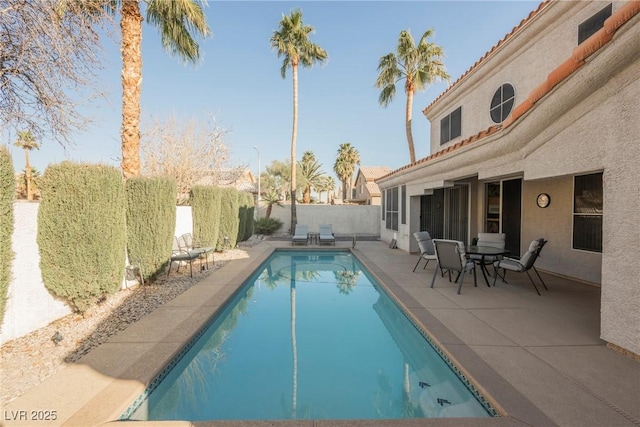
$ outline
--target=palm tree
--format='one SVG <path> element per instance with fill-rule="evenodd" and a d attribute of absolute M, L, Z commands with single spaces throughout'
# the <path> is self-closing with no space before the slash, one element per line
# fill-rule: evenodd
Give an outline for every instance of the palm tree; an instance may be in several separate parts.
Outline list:
<path fill-rule="evenodd" d="M 343 200 L 347 201 L 347 183 L 351 189 L 351 183 L 356 165 L 360 165 L 360 159 L 358 150 L 353 147 L 350 143 L 342 143 L 338 149 L 336 161 L 334 165 L 334 171 L 342 182 L 343 192 Z"/>
<path fill-rule="evenodd" d="M 276 50 L 278 57 L 284 57 L 281 69 L 281 77 L 286 78 L 286 71 L 290 66 L 292 70 L 293 90 L 293 123 L 291 143 L 291 229 L 293 233 L 297 222 L 296 209 L 296 146 L 298 111 L 298 66 L 311 67 L 317 62 L 325 62 L 328 56 L 326 51 L 309 40 L 309 34 L 314 33 L 314 28 L 308 25 L 304 25 L 302 21 L 302 13 L 301 9 L 295 9 L 287 16 L 283 15 L 279 25 L 279 30 L 274 32 L 270 40 L 271 50 Z"/>
<path fill-rule="evenodd" d="M 27 200 L 33 200 L 33 196 L 31 187 L 32 183 L 32 169 L 29 163 L 29 151 L 33 149 L 39 149 L 40 145 L 36 141 L 34 137 L 30 131 L 19 131 L 17 140 L 14 144 L 15 146 L 23 148 L 25 151 L 25 172 L 26 192 Z"/>
<path fill-rule="evenodd" d="M 379 104 L 386 108 L 396 94 L 396 83 L 405 79 L 405 92 L 407 96 L 405 118 L 405 125 L 411 163 L 416 162 L 415 151 L 411 129 L 412 115 L 412 109 L 414 92 L 425 90 L 427 86 L 437 80 L 444 80 L 449 81 L 449 77 L 441 60 L 443 56 L 443 51 L 441 47 L 426 40 L 433 35 L 433 30 L 427 30 L 422 36 L 417 46 L 408 30 L 402 30 L 400 34 L 397 47 L 397 55 L 392 52 L 380 58 L 378 68 L 379 74 L 374 85 L 382 90 L 379 97 Z"/>
<path fill-rule="evenodd" d="M 114 15 L 119 5 L 121 18 L 120 24 L 122 36 L 121 47 L 122 63 L 122 126 L 121 130 L 122 146 L 122 159 L 121 166 L 125 178 L 140 175 L 140 104 L 142 73 L 141 40 L 143 19 L 140 8 L 140 0 L 121 0 L 107 3 L 110 12 Z M 163 46 L 170 54 L 179 56 L 186 62 L 196 63 L 200 55 L 198 43 L 193 39 L 192 34 L 197 34 L 204 37 L 210 34 L 203 8 L 207 0 L 145 0 L 147 21 L 159 29 Z"/>
<path fill-rule="evenodd" d="M 270 187 L 264 194 L 262 198 L 262 202 L 266 207 L 265 218 L 269 219 L 272 212 L 273 205 L 283 206 L 280 200 L 280 193 L 276 190 Z"/>
<path fill-rule="evenodd" d="M 321 182 L 325 174 L 320 170 L 321 164 L 317 162 L 314 154 L 310 150 L 303 153 L 302 159 L 299 164 L 301 175 L 301 179 L 303 186 L 303 203 L 309 204 L 311 200 L 311 189 L 315 187 L 316 191 L 321 186 Z"/>

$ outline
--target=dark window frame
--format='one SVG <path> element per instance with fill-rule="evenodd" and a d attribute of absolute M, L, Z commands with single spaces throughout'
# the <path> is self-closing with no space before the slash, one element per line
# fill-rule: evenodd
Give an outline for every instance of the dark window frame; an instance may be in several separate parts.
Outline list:
<path fill-rule="evenodd" d="M 391 230 L 398 231 L 398 216 L 399 200 L 398 187 L 393 187 L 386 190 L 387 194 L 386 201 L 386 205 L 384 209 L 386 212 L 385 228 Z"/>
<path fill-rule="evenodd" d="M 581 175 L 574 176 L 573 204 L 572 227 L 572 249 L 600 253 L 602 252 L 603 200 L 604 193 L 603 182 L 603 172 Z"/>
<path fill-rule="evenodd" d="M 515 102 L 515 89 L 513 85 L 509 83 L 504 83 L 497 89 L 492 98 L 490 105 L 490 117 L 494 123 L 502 123 L 509 115 L 513 109 Z"/>
<path fill-rule="evenodd" d="M 406 214 L 407 196 L 406 185 L 401 186 L 401 224 L 405 225 L 406 223 Z"/>
<path fill-rule="evenodd" d="M 578 45 L 582 43 L 602 28 L 604 27 L 604 23 L 612 14 L 612 3 L 608 4 L 608 5 L 592 16 L 578 25 Z"/>
<path fill-rule="evenodd" d="M 440 125 L 440 144 L 442 145 L 448 142 L 457 137 L 461 136 L 462 120 L 462 111 L 461 113 L 462 106 L 461 106 L 454 110 L 448 115 L 441 120 Z"/>

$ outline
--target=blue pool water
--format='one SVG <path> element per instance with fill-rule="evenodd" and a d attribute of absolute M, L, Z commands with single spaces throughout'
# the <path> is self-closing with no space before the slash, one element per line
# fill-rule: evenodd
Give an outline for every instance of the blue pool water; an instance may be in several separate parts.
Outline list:
<path fill-rule="evenodd" d="M 245 284 L 231 302 L 167 374 L 123 415 L 125 419 L 148 420 L 213 420 L 234 419 L 257 420 L 295 419 L 389 419 L 445 417 L 486 417 L 496 414 L 485 400 L 470 391 L 463 381 L 387 295 L 350 252 L 324 252 L 276 251 Z"/>

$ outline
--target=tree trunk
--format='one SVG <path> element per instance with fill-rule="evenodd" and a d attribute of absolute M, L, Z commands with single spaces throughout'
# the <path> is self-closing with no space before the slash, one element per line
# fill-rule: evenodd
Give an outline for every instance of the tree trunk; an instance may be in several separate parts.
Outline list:
<path fill-rule="evenodd" d="M 347 181 L 345 180 L 343 181 L 342 182 L 342 186 L 343 190 L 342 193 L 343 197 L 343 202 L 346 202 L 347 194 Z"/>
<path fill-rule="evenodd" d="M 265 217 L 265 218 L 269 219 L 272 211 L 272 204 L 268 204 L 266 208 Z"/>
<path fill-rule="evenodd" d="M 407 91 L 406 116 L 406 121 L 405 125 L 410 157 L 410 163 L 414 163 L 416 160 L 414 145 L 412 134 L 412 113 L 413 91 L 411 90 Z"/>
<path fill-rule="evenodd" d="M 311 187 L 306 187 L 303 194 L 303 203 L 308 204 L 310 203 L 311 199 Z"/>
<path fill-rule="evenodd" d="M 122 126 L 121 130 L 122 150 L 122 158 L 121 167 L 125 178 L 140 175 L 140 103 L 142 76 L 142 57 L 141 53 L 142 21 L 138 0 L 123 0 L 121 10 L 121 27 L 122 39 L 121 43 L 122 67 Z"/>
<path fill-rule="evenodd" d="M 291 147 L 291 233 L 293 234 L 297 223 L 296 204 L 296 147 L 297 131 L 298 109 L 298 66 L 297 61 L 292 61 L 293 87 L 293 125 Z"/>

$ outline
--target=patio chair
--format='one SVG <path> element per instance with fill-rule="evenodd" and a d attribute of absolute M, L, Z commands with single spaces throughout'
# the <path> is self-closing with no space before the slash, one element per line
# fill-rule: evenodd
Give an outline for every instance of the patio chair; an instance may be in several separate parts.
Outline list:
<path fill-rule="evenodd" d="M 182 262 L 188 262 L 190 267 L 190 274 L 193 278 L 193 272 L 192 261 L 197 258 L 201 256 L 201 252 L 195 251 L 189 251 L 184 249 L 180 247 L 179 239 L 176 237 L 174 237 L 173 246 L 168 270 L 167 271 L 167 275 L 168 277 L 173 263 L 177 261 L 178 265 L 176 272 L 179 272 L 180 266 Z"/>
<path fill-rule="evenodd" d="M 463 242 L 453 240 L 437 239 L 433 239 L 433 242 L 437 260 L 437 267 L 434 272 L 430 287 L 433 288 L 438 271 L 438 268 L 451 272 L 453 271 L 458 272 L 458 277 L 455 279 L 458 284 L 457 294 L 461 294 L 461 289 L 464 278 L 466 272 L 472 271 L 474 278 L 474 286 L 477 286 L 476 277 L 475 263 L 467 259 Z"/>
<path fill-rule="evenodd" d="M 181 249 L 188 251 L 197 251 L 201 253 L 201 258 L 204 257 L 206 268 L 209 269 L 208 259 L 210 252 L 213 256 L 214 247 L 204 242 L 197 242 L 193 240 L 191 233 L 185 233 L 178 239 L 178 243 Z M 204 269 L 204 266 L 201 267 Z"/>
<path fill-rule="evenodd" d="M 320 224 L 319 227 L 319 244 L 321 244 L 325 243 L 335 245 L 335 237 L 332 230 L 332 225 L 330 224 Z"/>
<path fill-rule="evenodd" d="M 529 278 L 538 295 L 541 295 L 534 281 L 529 272 L 530 269 L 533 269 L 537 275 L 546 291 L 548 289 L 539 272 L 535 269 L 534 264 L 540 254 L 542 248 L 547 242 L 545 239 L 541 238 L 532 241 L 527 251 L 520 259 L 507 257 L 494 263 L 494 267 L 496 271 L 494 278 L 494 287 L 497 280 L 499 269 L 503 269 L 504 274 L 501 277 L 504 283 L 506 283 L 506 274 L 507 270 L 517 272 L 525 272 Z"/>
<path fill-rule="evenodd" d="M 295 229 L 294 235 L 292 237 L 292 245 L 294 245 L 300 243 L 307 245 L 308 241 L 308 226 L 303 224 L 296 224 Z"/>
<path fill-rule="evenodd" d="M 422 269 L 425 269 L 428 264 L 430 260 L 436 260 L 435 250 L 430 234 L 426 231 L 421 231 L 419 232 L 414 232 L 413 235 L 416 240 L 419 247 L 420 254 L 417 262 L 413 270 L 414 273 L 420 262 L 424 259 L 426 262 Z"/>

